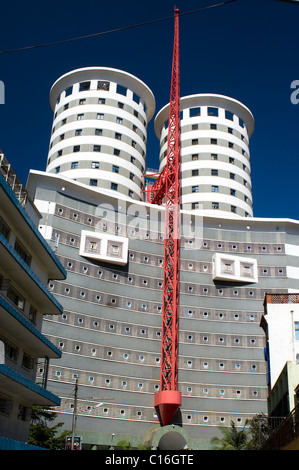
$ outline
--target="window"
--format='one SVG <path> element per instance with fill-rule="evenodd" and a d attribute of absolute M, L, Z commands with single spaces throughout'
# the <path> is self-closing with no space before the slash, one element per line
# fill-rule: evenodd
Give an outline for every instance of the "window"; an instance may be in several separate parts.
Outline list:
<path fill-rule="evenodd" d="M 192 186 L 192 193 L 196 193 L 199 192 L 199 186 Z"/>
<path fill-rule="evenodd" d="M 138 105 L 140 101 L 140 97 L 135 93 L 133 93 L 133 99 Z"/>
<path fill-rule="evenodd" d="M 211 154 L 211 159 L 214 160 L 218 160 L 218 154 Z"/>
<path fill-rule="evenodd" d="M 212 202 L 212 209 L 219 209 L 219 203 L 217 202 Z"/>
<path fill-rule="evenodd" d="M 115 135 L 115 139 L 121 140 L 122 135 L 121 134 L 116 132 Z"/>
<path fill-rule="evenodd" d="M 79 91 L 85 91 L 90 89 L 90 81 L 86 81 L 88 82 L 81 82 L 79 85 Z"/>
<path fill-rule="evenodd" d="M 94 145 L 93 147 L 93 151 L 100 152 L 101 150 L 101 146 L 99 145 Z"/>
<path fill-rule="evenodd" d="M 109 91 L 110 83 L 111 82 L 105 81 L 98 81 L 97 85 L 97 89 L 100 90 L 102 90 Z"/>
<path fill-rule="evenodd" d="M 198 160 L 198 154 L 192 154 L 192 161 L 194 161 Z"/>
<path fill-rule="evenodd" d="M 55 168 L 55 173 L 59 173 L 60 171 L 60 166 L 59 166 Z"/>
<path fill-rule="evenodd" d="M 95 129 L 95 135 L 102 135 L 102 129 Z"/>
<path fill-rule="evenodd" d="M 80 99 L 79 101 L 79 105 L 82 105 L 86 103 L 86 99 L 84 98 L 85 99 Z"/>
<path fill-rule="evenodd" d="M 294 324 L 295 334 L 295 339 L 296 341 L 299 340 L 299 322 L 296 321 Z"/>
<path fill-rule="evenodd" d="M 119 156 L 120 154 L 120 150 L 118 149 L 114 149 L 114 155 Z"/>
<path fill-rule="evenodd" d="M 92 186 L 97 186 L 97 180 L 95 179 L 90 179 L 89 185 Z"/>
<path fill-rule="evenodd" d="M 217 145 L 217 139 L 213 138 L 211 140 L 211 144 L 216 145 Z"/>
<path fill-rule="evenodd" d="M 98 169 L 100 165 L 100 163 L 98 162 L 92 162 L 91 167 L 91 168 Z"/>
<path fill-rule="evenodd" d="M 71 165 L 71 169 L 75 169 L 78 168 L 78 162 L 72 162 Z"/>
<path fill-rule="evenodd" d="M 229 120 L 233 121 L 233 115 L 234 117 L 233 113 L 230 112 L 226 110 L 225 113 L 225 118 Z"/>
<path fill-rule="evenodd" d="M 211 171 L 211 175 L 214 176 L 218 176 L 218 170 L 216 169 L 212 169 Z"/>
<path fill-rule="evenodd" d="M 113 190 L 117 190 L 118 189 L 118 185 L 117 184 L 112 182 L 111 185 L 111 189 Z"/>
<path fill-rule="evenodd" d="M 192 171 L 192 176 L 198 176 L 199 172 L 199 170 L 197 169 L 193 170 Z"/>
<path fill-rule="evenodd" d="M 116 173 L 119 173 L 119 167 L 115 165 L 112 166 L 112 171 Z"/>
<path fill-rule="evenodd" d="M 189 113 L 190 117 L 200 116 L 201 112 L 201 108 L 200 107 L 196 107 L 194 108 L 190 108 Z"/>
<path fill-rule="evenodd" d="M 80 145 L 77 145 L 73 147 L 73 152 L 79 152 L 80 150 Z"/>
<path fill-rule="evenodd" d="M 72 86 L 68 87 L 65 91 L 65 97 L 66 97 L 72 94 L 73 87 Z"/>
<path fill-rule="evenodd" d="M 214 185 L 212 185 L 211 188 L 212 192 L 219 192 L 219 187 Z"/>
<path fill-rule="evenodd" d="M 123 119 L 119 117 L 116 117 L 116 123 L 121 124 L 123 124 Z"/>
<path fill-rule="evenodd" d="M 82 129 L 77 129 L 75 132 L 75 136 L 82 135 Z"/>
<path fill-rule="evenodd" d="M 232 205 L 231 207 L 231 211 L 232 213 L 236 213 L 237 208 L 236 210 L 236 208 L 237 207 Z"/>
<path fill-rule="evenodd" d="M 208 116 L 218 116 L 218 108 L 210 107 L 208 107 Z"/>
<path fill-rule="evenodd" d="M 97 113 L 97 119 L 99 120 L 103 120 L 104 118 L 104 114 L 102 113 Z"/>
<path fill-rule="evenodd" d="M 105 98 L 99 98 L 98 100 L 98 104 L 105 104 L 106 101 Z"/>
<path fill-rule="evenodd" d="M 233 180 L 235 179 L 235 174 L 234 173 L 230 173 L 230 179 L 234 179 Z"/>
<path fill-rule="evenodd" d="M 230 189 L 230 195 L 235 196 L 236 196 L 236 190 L 232 189 Z"/>
<path fill-rule="evenodd" d="M 217 128 L 217 124 L 210 124 L 210 129 L 212 130 L 216 130 Z"/>
<path fill-rule="evenodd" d="M 84 114 L 78 114 L 77 116 L 77 120 L 83 120 L 84 116 Z"/>
<path fill-rule="evenodd" d="M 198 143 L 198 139 L 192 139 L 192 145 L 197 145 Z"/>
<path fill-rule="evenodd" d="M 127 88 L 118 84 L 117 87 L 116 92 L 125 96 L 127 95 Z"/>

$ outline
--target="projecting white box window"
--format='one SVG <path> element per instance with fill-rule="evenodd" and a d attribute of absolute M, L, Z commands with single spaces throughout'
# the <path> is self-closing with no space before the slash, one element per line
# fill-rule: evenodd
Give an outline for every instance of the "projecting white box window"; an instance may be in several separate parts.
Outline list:
<path fill-rule="evenodd" d="M 215 253 L 212 258 L 213 274 L 213 280 L 223 280 L 230 281 L 228 280 L 243 282 L 257 283 L 258 281 L 257 260 L 252 258 L 246 258 L 235 256 L 228 255 L 220 253 Z"/>
<path fill-rule="evenodd" d="M 81 240 L 79 254 L 84 257 L 107 262 L 120 265 L 126 265 L 128 256 L 128 238 L 125 237 L 115 236 L 105 233 L 97 232 L 81 231 Z"/>

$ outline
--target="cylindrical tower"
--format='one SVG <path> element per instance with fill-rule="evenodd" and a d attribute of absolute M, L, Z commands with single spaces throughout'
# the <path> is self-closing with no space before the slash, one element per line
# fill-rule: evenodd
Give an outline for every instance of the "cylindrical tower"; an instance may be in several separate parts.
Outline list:
<path fill-rule="evenodd" d="M 46 172 L 58 173 L 82 183 L 103 189 L 117 191 L 124 195 L 140 200 L 143 187 L 142 175 L 145 170 L 147 126 L 155 111 L 155 100 L 152 92 L 141 80 L 126 72 L 116 69 L 101 67 L 87 67 L 72 71 L 59 78 L 52 87 L 50 93 L 50 102 L 54 115 L 53 125 Z"/>
<path fill-rule="evenodd" d="M 249 139 L 254 131 L 254 119 L 250 110 L 237 100 L 225 96 L 213 94 L 197 94 L 181 98 L 181 152 L 182 208 L 187 210 L 194 209 L 201 209 L 209 213 L 222 215 L 229 213 L 233 216 L 253 216 L 250 168 Z M 166 105 L 157 115 L 155 121 L 155 132 L 160 141 L 160 172 L 165 165 L 166 160 L 169 105 Z"/>

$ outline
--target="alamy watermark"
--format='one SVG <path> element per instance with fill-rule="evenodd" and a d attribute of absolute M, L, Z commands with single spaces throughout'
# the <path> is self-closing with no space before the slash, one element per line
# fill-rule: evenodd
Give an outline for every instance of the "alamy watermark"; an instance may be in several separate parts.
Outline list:
<path fill-rule="evenodd" d="M 290 87 L 291 89 L 295 89 L 296 90 L 292 92 L 290 97 L 291 103 L 295 105 L 299 103 L 299 80 L 293 80 Z"/>
<path fill-rule="evenodd" d="M 119 200 L 117 206 L 103 203 L 97 206 L 95 214 L 97 220 L 95 228 L 98 232 L 106 231 L 112 234 L 123 236 L 134 239 L 144 240 L 155 240 L 160 241 L 170 237 L 174 239 L 184 239 L 185 248 L 190 249 L 199 249 L 202 247 L 203 233 L 203 217 L 198 211 L 180 211 L 175 207 L 172 208 L 173 214 L 169 216 L 175 220 L 173 224 L 165 224 L 165 211 L 164 206 L 160 208 L 156 206 L 151 207 L 143 205 L 139 203 L 127 203 L 123 200 Z M 173 213 L 178 211 L 180 223 L 176 225 L 175 221 L 179 218 Z M 170 225 L 173 229 L 172 234 L 168 233 Z"/>
<path fill-rule="evenodd" d="M 5 87 L 4 82 L 0 80 L 0 104 L 5 104 Z"/>

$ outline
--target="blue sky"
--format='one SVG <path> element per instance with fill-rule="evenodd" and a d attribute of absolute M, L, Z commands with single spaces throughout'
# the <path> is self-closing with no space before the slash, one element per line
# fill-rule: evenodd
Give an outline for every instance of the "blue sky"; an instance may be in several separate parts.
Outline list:
<path fill-rule="evenodd" d="M 181 96 L 197 93 L 219 93 L 238 99 L 250 109 L 255 117 L 256 127 L 250 143 L 251 155 L 254 213 L 255 217 L 266 217 L 299 219 L 298 196 L 298 148 L 299 106 L 291 103 L 291 82 L 299 80 L 298 35 L 299 5 L 282 3 L 277 0 L 238 0 L 230 4 L 180 17 L 180 44 Z M 49 91 L 55 80 L 68 71 L 85 66 L 103 66 L 119 68 L 137 76 L 149 86 L 156 97 L 156 113 L 169 102 L 173 38 L 173 21 L 169 20 L 127 30 L 63 44 L 0 55 L 0 79 L 5 85 L 5 104 L 0 104 L 0 147 L 21 179 L 25 184 L 30 169 L 45 170 L 53 114 L 49 104 Z M 0 51 L 32 45 L 52 42 L 163 18 L 173 15 L 175 0 L 152 0 L 148 2 L 133 0 L 106 2 L 91 0 L 84 2 L 79 0 L 42 2 L 17 0 L 16 2 L 3 2 L 1 6 L 1 30 Z M 149 167 L 158 168 L 159 143 L 154 133 L 153 118 L 149 125 L 147 162 Z M 220 2 L 222 0 L 179 0 L 175 3 L 183 13 Z"/>

